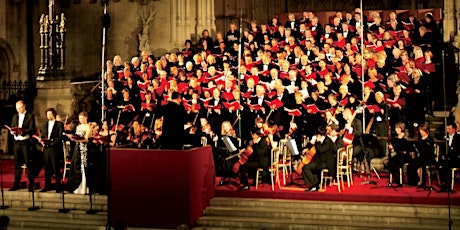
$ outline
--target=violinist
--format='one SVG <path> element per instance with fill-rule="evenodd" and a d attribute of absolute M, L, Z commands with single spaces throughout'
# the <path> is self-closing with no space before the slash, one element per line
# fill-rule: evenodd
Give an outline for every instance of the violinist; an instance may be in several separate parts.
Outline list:
<path fill-rule="evenodd" d="M 149 138 L 152 142 L 152 146 L 151 147 L 156 149 L 162 146 L 162 132 L 163 122 L 163 118 L 160 118 L 155 120 L 153 130 L 151 130 L 149 131 L 149 135 L 148 137 L 144 136 L 142 137 L 145 138 L 144 143 L 146 142 L 150 142 L 148 140 Z M 147 146 L 148 149 L 151 146 Z"/>
<path fill-rule="evenodd" d="M 215 145 L 210 143 L 214 143 L 213 140 L 217 140 L 217 138 L 213 138 L 217 135 L 212 131 L 211 125 L 206 118 L 207 117 L 200 117 L 200 127 L 197 131 L 196 135 L 202 138 L 206 139 L 206 143 L 209 143 L 207 144 L 213 146 Z"/>
<path fill-rule="evenodd" d="M 244 163 L 240 162 L 241 157 L 239 161 L 241 164 L 239 168 L 240 182 L 242 186 L 238 189 L 241 191 L 250 189 L 249 185 L 248 178 L 249 177 L 254 179 L 258 168 L 263 168 L 262 181 L 269 183 L 271 183 L 270 174 L 268 170 L 270 158 L 270 148 L 266 138 L 263 138 L 260 134 L 260 130 L 254 128 L 251 132 L 252 139 L 250 142 L 250 146 L 246 148 L 245 154 L 247 155 L 250 154 L 246 162 Z"/>
<path fill-rule="evenodd" d="M 140 142 L 140 139 L 143 131 L 141 126 L 138 121 L 134 120 L 132 126 L 129 131 L 129 138 L 128 136 L 129 141 L 133 143 L 137 146 Z"/>
<path fill-rule="evenodd" d="M 226 143 L 225 145 L 224 136 L 229 138 L 225 140 L 229 140 L 236 148 L 239 148 L 239 140 L 234 129 L 233 130 L 232 124 L 228 121 L 224 121 L 221 126 L 221 131 L 217 143 L 217 148 L 214 155 L 216 171 L 216 175 L 222 176 L 222 180 L 219 182 L 222 184 L 229 183 L 228 179 L 230 178 L 230 170 L 233 164 L 229 162 L 230 160 L 223 159 L 232 154 L 231 150 L 227 148 Z M 236 157 L 232 159 L 237 159 Z"/>

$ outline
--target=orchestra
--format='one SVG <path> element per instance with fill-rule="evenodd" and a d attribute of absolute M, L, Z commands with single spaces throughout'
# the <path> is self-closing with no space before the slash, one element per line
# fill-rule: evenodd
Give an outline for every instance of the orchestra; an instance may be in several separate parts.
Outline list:
<path fill-rule="evenodd" d="M 102 173 L 87 167 L 94 165 L 102 165 L 104 148 L 117 147 L 130 147 L 146 149 L 182 149 L 186 146 L 198 147 L 204 143 L 212 146 L 216 167 L 224 179 L 239 176 L 242 191 L 249 189 L 248 175 L 253 178 L 257 169 L 262 168 L 263 181 L 269 183 L 270 152 L 284 139 L 294 139 L 303 154 L 300 172 L 309 191 L 317 191 L 319 184 L 317 172 L 326 167 L 332 176 L 336 174 L 335 155 L 338 148 L 353 145 L 353 158 L 366 164 L 365 173 L 370 174 L 370 159 L 389 155 L 387 167 L 393 177 L 389 184 L 401 185 L 399 169 L 409 163 L 408 172 L 416 178 L 416 185 L 425 186 L 425 168 L 435 164 L 432 158 L 434 145 L 424 118 L 431 108 L 426 102 L 430 99 L 427 89 L 436 73 L 434 64 L 437 42 L 425 38 L 426 33 L 436 33 L 432 21 L 415 22 L 413 17 L 402 21 L 390 19 L 385 25 L 380 17 L 369 18 L 362 26 L 359 13 L 349 14 L 343 19 L 340 12 L 328 22 L 319 22 L 315 13 L 307 10 L 300 21 L 290 14 L 283 27 L 276 17 L 259 26 L 255 20 L 244 31 L 242 44 L 238 44 L 240 33 L 232 21 L 226 34 L 219 32 L 214 41 L 207 30 L 203 31 L 198 46 L 194 47 L 191 40 L 185 41 L 183 50 L 156 58 L 145 51 L 125 63 L 118 54 L 107 64 L 104 117 L 101 130 L 91 131 L 85 112 L 79 115 L 79 124 L 72 130 L 68 129 L 71 121 L 65 123 L 65 132 L 70 134 L 53 140 L 70 140 L 74 147 L 71 156 L 74 167 L 71 183 L 75 192 L 86 194 L 85 173 Z M 19 144 L 27 142 L 35 130 L 26 128 L 17 132 L 11 131 L 15 136 L 16 181 L 12 189 L 18 189 L 20 177 L 20 166 L 27 161 L 27 150 Z M 222 139 L 227 136 L 240 151 L 230 167 L 225 159 L 230 154 Z M 16 116 L 12 123 L 12 127 L 34 127 L 34 120 L 26 114 L 28 123 L 19 122 Z M 448 153 L 449 167 L 456 164 L 456 153 Z M 50 188 L 49 171 L 56 166 L 48 167 L 45 191 Z M 46 137 L 50 128 L 43 125 L 41 137 Z M 17 103 L 18 113 L 23 114 L 22 103 Z M 412 147 L 410 140 L 420 133 L 419 137 Z M 407 132 L 405 127 L 418 127 L 418 129 Z M 377 143 L 369 146 L 367 136 Z M 61 176 L 55 173 L 57 187 Z M 96 158 L 98 163 L 86 162 Z M 46 153 L 52 145 L 45 145 Z M 243 57 L 237 56 L 240 48 Z M 412 23 L 416 28 L 406 26 Z M 359 45 L 362 38 L 364 46 Z"/>

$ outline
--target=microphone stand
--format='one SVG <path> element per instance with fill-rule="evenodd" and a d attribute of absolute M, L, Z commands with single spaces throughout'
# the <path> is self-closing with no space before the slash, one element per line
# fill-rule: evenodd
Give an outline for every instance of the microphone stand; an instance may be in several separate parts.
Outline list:
<path fill-rule="evenodd" d="M 57 211 L 60 213 L 66 213 L 70 212 L 70 209 L 66 209 L 65 206 L 65 200 L 64 196 L 65 196 L 64 190 L 66 189 L 61 189 L 62 204 L 62 208 Z M 63 150 L 65 154 L 64 155 L 64 161 L 66 161 L 67 150 L 66 149 L 65 141 L 61 141 L 63 142 Z M 66 170 L 65 163 L 64 165 L 64 171 Z M 65 182 L 62 179 L 61 183 Z"/>
<path fill-rule="evenodd" d="M 449 157 L 445 157 L 447 162 L 445 164 L 447 172 L 446 175 L 447 192 L 448 196 L 447 195 L 448 201 L 448 224 L 449 230 L 453 229 L 452 228 L 453 222 L 451 216 L 451 198 L 450 193 L 451 193 L 450 189 L 451 185 L 450 185 L 451 177 L 454 175 L 451 175 L 452 170 L 450 170 Z M 447 106 L 446 91 L 445 93 L 446 87 L 446 83 L 445 62 L 445 52 L 443 48 L 442 53 L 443 78 L 443 93 L 444 111 L 447 111 Z M 447 128 L 447 118 L 448 117 L 444 116 L 445 132 L 446 141 L 445 142 L 445 153 L 447 156 L 449 148 Z"/>
<path fill-rule="evenodd" d="M 110 159 L 110 152 L 111 144 L 110 146 L 111 140 L 110 138 L 109 141 L 106 147 L 106 179 L 107 199 L 107 222 L 106 229 L 109 230 L 111 229 L 111 189 L 112 187 L 111 182 Z"/>
<path fill-rule="evenodd" d="M 1 204 L 0 209 L 8 209 L 9 207 L 4 204 L 4 193 L 3 176 L 3 159 L 0 159 L 0 178 L 1 190 L 2 206 Z"/>

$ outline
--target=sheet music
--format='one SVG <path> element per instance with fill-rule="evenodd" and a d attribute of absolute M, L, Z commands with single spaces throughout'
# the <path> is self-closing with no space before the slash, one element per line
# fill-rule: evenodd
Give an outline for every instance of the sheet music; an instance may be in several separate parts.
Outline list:
<path fill-rule="evenodd" d="M 237 149 L 231 140 L 228 136 L 223 136 L 222 139 L 226 147 L 229 151 L 229 152 L 233 152 L 237 151 Z"/>

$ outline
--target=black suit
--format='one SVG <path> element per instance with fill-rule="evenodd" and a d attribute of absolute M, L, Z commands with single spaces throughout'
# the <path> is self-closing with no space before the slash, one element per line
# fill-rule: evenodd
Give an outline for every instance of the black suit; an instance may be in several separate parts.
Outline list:
<path fill-rule="evenodd" d="M 29 172 L 28 174 L 29 184 L 29 188 L 33 188 L 33 182 L 35 177 L 35 173 L 30 172 L 32 168 L 30 162 L 31 164 L 32 145 L 31 141 L 31 137 L 35 132 L 35 118 L 33 114 L 26 112 L 24 118 L 21 128 L 25 129 L 24 130 L 21 137 L 24 137 L 24 140 L 16 140 L 16 135 L 13 148 L 15 161 L 15 174 L 14 183 L 13 187 L 19 188 L 21 180 L 22 174 L 22 170 L 21 165 L 26 164 Z M 15 114 L 12 120 L 11 127 L 19 127 L 19 115 Z"/>
<path fill-rule="evenodd" d="M 451 172 L 451 168 L 453 168 L 460 167 L 460 134 L 456 133 L 453 136 L 451 141 L 448 139 L 452 138 L 449 135 L 447 139 L 448 145 L 447 154 L 443 153 L 446 155 L 442 157 L 442 158 L 439 163 L 440 167 L 439 169 L 441 184 L 447 188 L 450 188 L 451 178 L 452 177 Z"/>
<path fill-rule="evenodd" d="M 51 178 L 54 172 L 57 188 L 60 184 L 61 177 L 60 170 L 61 166 L 59 163 L 61 158 L 63 158 L 63 154 L 62 135 L 64 131 L 64 123 L 57 121 L 55 121 L 50 135 L 48 131 L 48 127 L 50 120 L 49 122 L 44 123 L 41 130 L 41 134 L 42 138 L 50 138 L 50 143 L 44 146 L 43 153 L 44 151 L 45 173 L 45 189 L 50 189 L 51 185 Z"/>
<path fill-rule="evenodd" d="M 335 177 L 336 173 L 336 165 L 335 161 L 336 147 L 335 143 L 329 138 L 331 137 L 325 136 L 323 142 L 317 141 L 315 145 L 316 149 L 316 154 L 313 161 L 309 164 L 303 166 L 302 171 L 305 182 L 306 185 L 311 186 L 318 186 L 319 184 L 318 177 L 316 173 L 314 175 L 313 171 L 317 172 L 323 169 L 327 168 L 331 176 Z"/>
<path fill-rule="evenodd" d="M 244 186 L 248 186 L 248 179 L 247 172 L 251 178 L 255 177 L 255 173 L 260 166 L 264 171 L 263 180 L 268 180 L 269 173 L 268 168 L 270 161 L 270 150 L 269 145 L 265 137 L 261 137 L 259 142 L 252 145 L 253 152 L 249 157 L 246 163 L 241 165 L 239 169 L 240 177 L 240 183 Z"/>
<path fill-rule="evenodd" d="M 187 115 L 185 108 L 183 106 L 171 101 L 168 104 L 162 107 L 163 125 L 162 130 L 163 132 L 161 137 L 162 141 L 161 146 L 162 149 L 182 149 L 184 141 L 184 125 L 186 121 Z"/>

